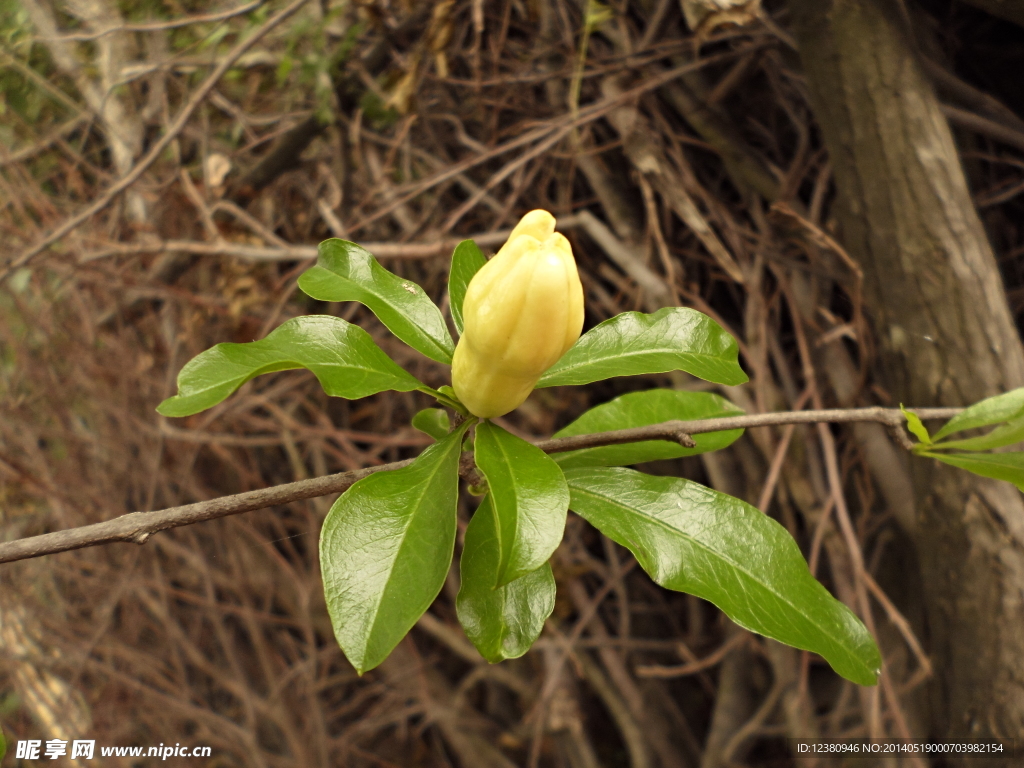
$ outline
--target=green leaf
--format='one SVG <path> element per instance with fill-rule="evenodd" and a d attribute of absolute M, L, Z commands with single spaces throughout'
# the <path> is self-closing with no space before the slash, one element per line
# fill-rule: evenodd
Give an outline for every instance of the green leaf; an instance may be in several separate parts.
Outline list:
<path fill-rule="evenodd" d="M 345 655 L 360 675 L 380 664 L 433 602 L 444 583 L 454 551 L 460 446 L 468 422 L 442 440 L 428 447 L 409 467 L 373 474 L 355 483 L 333 505 L 323 525 L 320 540 L 320 557 L 325 596 L 335 635 Z"/>
<path fill-rule="evenodd" d="M 411 422 L 413 427 L 429 435 L 437 440 L 441 440 L 447 435 L 450 429 L 450 421 L 447 412 L 442 409 L 432 408 L 427 408 L 416 413 Z"/>
<path fill-rule="evenodd" d="M 0 761 L 2 761 L 5 755 L 7 750 L 6 741 L 2 728 L 0 728 Z"/>
<path fill-rule="evenodd" d="M 261 374 L 301 368 L 313 371 L 327 395 L 356 400 L 386 390 L 410 391 L 424 386 L 389 358 L 362 328 L 335 317 L 318 315 L 295 318 L 284 323 L 263 339 L 248 343 L 221 343 L 199 354 L 185 365 L 178 375 L 178 394 L 162 402 L 157 409 L 161 415 L 179 417 L 194 414 L 211 407 L 224 400 L 244 383 Z"/>
<path fill-rule="evenodd" d="M 525 574 L 535 570 L 548 560 L 562 539 L 569 501 L 569 493 L 561 469 L 547 454 L 531 444 L 488 422 L 481 422 L 475 430 L 475 462 L 487 480 L 496 523 L 499 557 L 497 580 L 492 586 L 502 586 Z"/>
<path fill-rule="evenodd" d="M 464 416 L 469 416 L 468 412 L 465 407 L 454 394 L 454 390 L 449 386 L 443 386 L 436 390 L 432 388 L 424 386 L 420 390 L 436 399 L 438 403 L 444 406 L 451 408 Z"/>
<path fill-rule="evenodd" d="M 617 376 L 664 373 L 675 370 L 683 370 L 708 381 L 731 385 L 741 384 L 749 380 L 738 364 L 738 346 L 735 339 L 708 316 L 690 308 L 668 307 L 651 314 L 626 312 L 603 322 L 582 336 L 572 348 L 542 376 L 537 386 L 581 385 Z"/>
<path fill-rule="evenodd" d="M 449 278 L 449 291 L 451 314 L 459 335 L 463 333 L 463 324 L 462 307 L 470 280 L 486 262 L 485 256 L 473 240 L 463 240 L 455 249 L 452 256 Z"/>
<path fill-rule="evenodd" d="M 922 421 L 914 411 L 907 410 L 901 403 L 900 409 L 907 421 L 907 428 L 925 445 L 931 445 L 932 439 Z"/>
<path fill-rule="evenodd" d="M 449 385 L 443 385 L 438 388 L 438 392 L 455 401 L 455 402 L 459 402 L 456 394 L 454 388 Z"/>
<path fill-rule="evenodd" d="M 454 345 L 440 310 L 416 283 L 403 279 L 383 268 L 369 252 L 354 243 L 338 239 L 329 239 L 320 243 L 318 264 L 305 272 L 298 281 L 299 288 L 315 299 L 326 301 L 357 301 L 366 305 L 395 336 L 433 360 L 447 364 L 451 363 Z"/>
<path fill-rule="evenodd" d="M 486 659 L 493 663 L 523 655 L 540 635 L 545 621 L 552 612 L 555 604 L 556 584 L 549 564 L 545 563 L 538 568 L 498 588 L 494 587 L 498 577 L 499 547 L 494 514 L 486 496 L 467 527 L 460 564 L 461 586 L 456 603 L 457 614 L 467 636 Z"/>
<path fill-rule="evenodd" d="M 716 394 L 665 389 L 654 389 L 624 395 L 591 409 L 553 436 L 564 437 L 652 425 L 670 420 L 693 420 L 733 416 L 743 413 L 742 409 Z M 616 466 L 688 456 L 721 449 L 731 444 L 743 433 L 741 429 L 693 435 L 697 448 L 686 448 L 674 442 L 659 440 L 586 449 L 555 454 L 551 457 L 563 468 L 591 466 Z"/>
<path fill-rule="evenodd" d="M 1010 420 L 1018 416 L 1024 416 L 1024 388 L 1020 388 L 985 399 L 969 407 L 949 420 L 934 436 L 933 440 L 938 441 L 950 434 L 960 431 L 997 424 Z"/>
<path fill-rule="evenodd" d="M 941 462 L 966 470 L 980 476 L 1010 482 L 1017 486 L 1020 490 L 1024 491 L 1024 453 L 1020 452 L 994 453 L 975 453 L 943 454 L 932 452 L 924 452 L 919 455 L 936 459 Z"/>
<path fill-rule="evenodd" d="M 656 583 L 669 589 L 686 592 L 711 601 L 740 626 L 824 657 L 839 674 L 861 685 L 874 685 L 881 664 L 878 648 L 858 618 L 813 578 L 798 547 L 781 525 L 741 500 L 684 479 L 650 476 L 625 468 L 580 468 L 565 471 L 571 494 L 571 508 L 612 539 L 629 549 Z"/>
<path fill-rule="evenodd" d="M 978 451 L 989 450 L 1015 444 L 1024 440 L 1024 418 L 1016 418 L 994 429 L 988 433 L 977 437 L 958 440 L 946 441 L 929 446 L 930 450 L 947 449 Z"/>

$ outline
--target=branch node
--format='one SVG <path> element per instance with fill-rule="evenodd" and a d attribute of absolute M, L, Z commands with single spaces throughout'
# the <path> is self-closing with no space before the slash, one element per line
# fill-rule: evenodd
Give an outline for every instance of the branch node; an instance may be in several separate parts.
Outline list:
<path fill-rule="evenodd" d="M 674 439 L 681 445 L 687 448 L 695 448 L 697 445 L 694 439 L 688 433 L 680 431 L 674 435 Z"/>
<path fill-rule="evenodd" d="M 141 531 L 130 536 L 129 540 L 139 545 L 145 544 L 148 539 L 151 537 L 151 532 Z"/>
<path fill-rule="evenodd" d="M 900 445 L 907 450 L 912 450 L 915 446 L 915 444 L 909 437 L 901 424 L 890 423 L 887 426 L 890 433 L 895 441 Z"/>

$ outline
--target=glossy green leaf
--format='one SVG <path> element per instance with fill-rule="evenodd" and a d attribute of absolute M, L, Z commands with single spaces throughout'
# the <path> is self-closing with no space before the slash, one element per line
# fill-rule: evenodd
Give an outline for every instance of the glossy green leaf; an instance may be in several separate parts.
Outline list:
<path fill-rule="evenodd" d="M 936 442 L 947 436 L 956 432 L 998 424 L 1024 415 L 1024 388 L 1019 388 L 1008 392 L 985 399 L 969 407 L 949 420 L 932 438 Z"/>
<path fill-rule="evenodd" d="M 454 390 L 449 386 L 443 386 L 435 390 L 436 389 L 424 387 L 420 390 L 435 398 L 440 405 L 448 407 L 465 416 L 469 416 L 468 412 L 465 407 L 454 394 Z"/>
<path fill-rule="evenodd" d="M 470 280 L 486 262 L 485 256 L 473 240 L 463 240 L 455 249 L 453 253 L 449 277 L 449 292 L 451 313 L 458 333 L 462 335 L 464 326 L 463 322 L 462 307 Z"/>
<path fill-rule="evenodd" d="M 911 433 L 915 436 L 925 445 L 930 445 L 933 441 L 927 429 L 919 417 L 914 411 L 908 410 L 901 404 L 900 409 L 907 421 L 907 427 Z"/>
<path fill-rule="evenodd" d="M 656 583 L 669 589 L 690 593 L 714 603 L 739 625 L 792 646 L 821 654 L 840 675 L 862 685 L 875 685 L 881 657 L 873 639 L 855 615 L 814 579 L 796 543 L 780 524 L 743 501 L 682 478 L 652 476 L 624 468 L 583 468 L 565 470 L 572 497 L 570 507 L 610 538 L 629 549 Z"/>
<path fill-rule="evenodd" d="M 466 424 L 426 449 L 409 467 L 373 474 L 352 485 L 332 507 L 324 523 L 320 539 L 321 568 L 327 607 L 339 645 L 359 675 L 381 663 L 432 603 L 443 586 L 454 551 L 460 448 Z"/>
<path fill-rule="evenodd" d="M 928 446 L 930 450 L 949 449 L 976 451 L 984 451 L 1011 445 L 1024 441 L 1024 417 L 1018 417 L 994 429 L 987 434 L 972 438 L 945 441 Z"/>
<path fill-rule="evenodd" d="M 965 453 L 949 454 L 933 452 L 926 452 L 919 455 L 936 459 L 941 462 L 960 468 L 981 476 L 1009 482 L 1017 486 L 1020 490 L 1024 491 L 1024 453 L 1020 452 L 996 453 Z"/>
<path fill-rule="evenodd" d="M 7 750 L 6 741 L 2 728 L 0 728 L 0 761 L 2 761 L 5 755 Z"/>
<path fill-rule="evenodd" d="M 491 503 L 495 517 L 499 556 L 495 586 L 502 586 L 525 574 L 535 570 L 548 560 L 558 545 L 563 535 L 570 494 L 561 470 L 547 454 L 531 444 L 488 422 L 477 425 L 475 436 L 475 462 L 488 481 Z"/>
<path fill-rule="evenodd" d="M 483 656 L 492 663 L 521 656 L 526 652 L 541 633 L 545 621 L 552 612 L 555 604 L 556 584 L 548 562 L 501 587 L 494 587 L 498 577 L 499 547 L 494 514 L 486 496 L 467 527 L 460 564 L 461 585 L 456 604 L 457 614 L 466 634 Z"/>
<path fill-rule="evenodd" d="M 157 409 L 162 415 L 178 417 L 194 414 L 211 407 L 224 400 L 240 386 L 256 376 L 277 371 L 305 368 L 313 371 L 327 395 L 356 400 L 385 390 L 412 391 L 424 386 L 388 357 L 364 330 L 339 318 L 321 315 L 295 318 L 284 323 L 263 339 L 248 343 L 221 343 L 199 354 L 185 365 L 178 375 L 178 394 L 162 402 Z"/>
<path fill-rule="evenodd" d="M 607 403 L 592 408 L 553 436 L 564 437 L 646 426 L 672 420 L 693 420 L 741 415 L 742 409 L 716 394 L 664 389 L 654 389 L 623 395 Z M 686 448 L 674 442 L 661 440 L 602 447 L 552 454 L 552 458 L 563 468 L 593 466 L 619 466 L 692 455 L 724 448 L 736 440 L 743 433 L 741 429 L 693 435 L 696 448 Z"/>
<path fill-rule="evenodd" d="M 447 435 L 450 429 L 450 421 L 447 412 L 442 409 L 434 408 L 427 408 L 416 413 L 411 422 L 413 427 L 431 436 L 436 440 L 441 440 Z"/>
<path fill-rule="evenodd" d="M 437 391 L 455 402 L 460 402 L 454 389 L 454 388 L 449 385 L 444 385 L 439 387 Z"/>
<path fill-rule="evenodd" d="M 318 264 L 303 273 L 298 282 L 299 288 L 315 299 L 326 301 L 357 301 L 365 304 L 396 337 L 435 361 L 450 364 L 455 347 L 440 311 L 417 283 L 403 279 L 383 268 L 369 252 L 354 243 L 338 239 L 329 239 L 320 243 Z"/>
<path fill-rule="evenodd" d="M 735 339 L 711 318 L 693 309 L 677 307 L 666 307 L 652 314 L 626 312 L 603 322 L 584 334 L 570 350 L 542 376 L 537 386 L 581 385 L 617 376 L 662 373 L 677 370 L 685 371 L 705 380 L 728 385 L 741 384 L 749 380 L 738 364 L 738 346 Z"/>

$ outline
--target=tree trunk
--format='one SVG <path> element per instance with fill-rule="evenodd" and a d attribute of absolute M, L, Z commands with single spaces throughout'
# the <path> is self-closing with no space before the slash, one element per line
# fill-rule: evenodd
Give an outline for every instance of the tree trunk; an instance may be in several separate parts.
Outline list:
<path fill-rule="evenodd" d="M 970 197 L 951 134 L 930 84 L 916 60 L 914 45 L 896 4 L 885 0 L 791 0 L 795 28 L 814 107 L 832 160 L 838 193 L 837 209 L 844 245 L 865 271 L 865 308 L 880 344 L 881 378 L 895 400 L 922 406 L 961 406 L 1024 384 L 1024 353 L 1008 307 L 995 259 Z M 913 461 L 918 546 L 925 586 L 931 651 L 938 665 L 931 714 L 933 735 L 941 737 L 1017 737 L 1024 732 L 1024 505 L 1016 488 L 923 460 Z"/>

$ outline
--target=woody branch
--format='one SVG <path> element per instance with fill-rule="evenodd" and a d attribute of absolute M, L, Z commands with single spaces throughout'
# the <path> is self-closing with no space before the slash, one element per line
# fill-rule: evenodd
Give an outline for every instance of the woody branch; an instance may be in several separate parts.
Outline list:
<path fill-rule="evenodd" d="M 373 473 L 398 469 L 411 465 L 413 458 L 402 461 L 314 478 L 156 511 L 130 513 L 102 522 L 34 536 L 0 544 L 0 563 L 20 560 L 113 542 L 145 543 L 152 534 L 165 530 L 223 517 L 342 492 L 359 480 Z M 547 453 L 557 453 L 596 447 L 654 440 L 669 440 L 687 447 L 695 446 L 692 435 L 720 431 L 779 425 L 828 422 L 838 423 L 875 422 L 885 424 L 900 444 L 909 449 L 913 444 L 903 430 L 904 416 L 899 409 L 871 408 L 793 411 L 735 416 L 689 421 L 672 420 L 649 426 L 538 441 L 535 445 Z M 957 408 L 926 408 L 914 410 L 921 419 L 948 419 L 963 409 Z M 459 474 L 466 478 L 474 476 L 476 471 L 471 460 L 462 460 Z"/>

